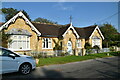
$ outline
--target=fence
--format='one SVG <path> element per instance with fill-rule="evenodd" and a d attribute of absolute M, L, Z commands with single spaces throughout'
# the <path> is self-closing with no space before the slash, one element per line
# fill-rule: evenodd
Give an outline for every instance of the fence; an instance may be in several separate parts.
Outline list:
<path fill-rule="evenodd" d="M 108 48 L 103 48 L 99 50 L 95 49 L 92 49 L 86 50 L 86 54 L 92 54 L 97 53 L 110 52 L 110 49 Z"/>
<path fill-rule="evenodd" d="M 116 51 L 120 51 L 120 47 L 116 47 L 115 50 Z"/>
<path fill-rule="evenodd" d="M 30 52 L 31 56 L 38 57 L 49 57 L 62 56 L 69 55 L 66 51 L 62 50 L 58 50 L 54 51 L 38 51 L 40 52 L 36 51 L 32 51 L 31 54 Z"/>
<path fill-rule="evenodd" d="M 54 51 L 40 51 L 42 52 L 32 51 L 31 54 L 32 56 L 41 57 L 49 57 L 62 56 L 71 55 L 69 53 L 63 50 L 58 50 Z M 91 49 L 85 51 L 87 52 L 84 54 L 93 54 L 97 53 L 110 52 L 110 49 L 108 48 L 103 48 L 99 50 L 95 49 Z M 83 50 L 81 48 L 79 51 L 78 49 L 78 54 L 79 56 L 83 56 Z M 120 47 L 118 48 L 117 49 L 116 51 L 120 51 Z M 73 51 L 73 53 L 74 53 L 74 52 Z"/>

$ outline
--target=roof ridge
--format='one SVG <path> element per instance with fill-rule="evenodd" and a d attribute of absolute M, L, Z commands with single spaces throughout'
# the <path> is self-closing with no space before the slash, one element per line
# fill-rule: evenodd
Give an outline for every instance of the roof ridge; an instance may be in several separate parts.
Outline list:
<path fill-rule="evenodd" d="M 40 24 L 51 25 L 61 25 L 59 24 L 53 24 L 47 23 L 35 22 L 31 22 L 33 23 Z"/>
<path fill-rule="evenodd" d="M 98 26 L 96 25 L 90 25 L 92 26 L 82 27 L 75 27 L 73 28 L 81 29 L 90 28 Z"/>

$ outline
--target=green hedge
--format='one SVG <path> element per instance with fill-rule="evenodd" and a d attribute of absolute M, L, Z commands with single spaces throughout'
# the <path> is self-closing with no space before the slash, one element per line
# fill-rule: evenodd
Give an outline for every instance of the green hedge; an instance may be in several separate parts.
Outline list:
<path fill-rule="evenodd" d="M 118 52 L 107 52 L 111 55 L 116 56 L 120 56 L 120 51 L 116 51 Z"/>

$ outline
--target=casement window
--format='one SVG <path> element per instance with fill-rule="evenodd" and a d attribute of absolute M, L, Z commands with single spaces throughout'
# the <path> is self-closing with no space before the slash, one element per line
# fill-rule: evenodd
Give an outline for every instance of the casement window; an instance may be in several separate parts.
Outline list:
<path fill-rule="evenodd" d="M 81 46 L 81 40 L 77 40 L 77 47 L 80 48 Z"/>
<path fill-rule="evenodd" d="M 52 39 L 50 38 L 43 38 L 42 47 L 44 49 L 51 49 L 52 47 Z"/>
<path fill-rule="evenodd" d="M 25 50 L 30 49 L 30 36 L 22 35 L 13 35 L 12 34 L 11 39 L 13 41 L 8 44 L 9 45 L 9 49 L 18 50 Z"/>
<path fill-rule="evenodd" d="M 100 38 L 96 36 L 92 37 L 92 47 L 96 45 L 99 46 L 100 46 Z"/>

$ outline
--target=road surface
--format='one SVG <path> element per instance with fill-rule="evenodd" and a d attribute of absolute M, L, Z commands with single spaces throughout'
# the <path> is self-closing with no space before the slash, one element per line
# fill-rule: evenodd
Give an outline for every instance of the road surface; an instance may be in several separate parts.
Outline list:
<path fill-rule="evenodd" d="M 4 74 L 2 75 L 2 79 L 15 78 L 27 78 L 25 79 L 30 78 L 120 78 L 120 64 L 119 66 L 118 62 L 120 59 L 119 57 L 110 57 L 108 58 L 100 58 L 94 59 L 83 61 L 70 63 L 57 65 L 53 65 L 38 67 L 33 71 L 30 74 L 26 75 L 22 75 L 18 73 L 14 73 Z"/>

